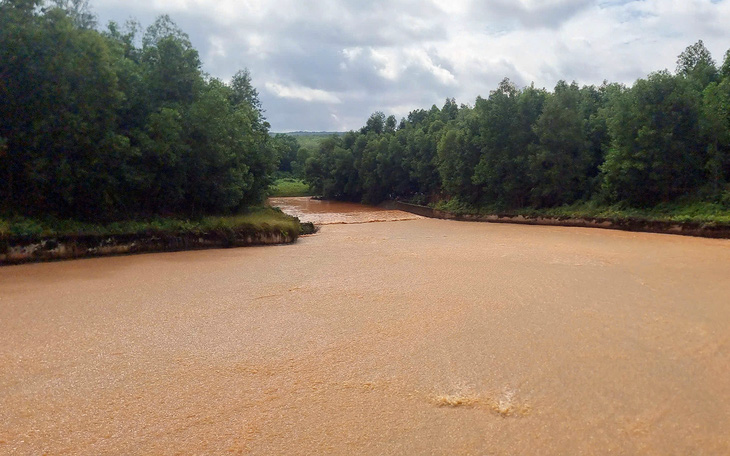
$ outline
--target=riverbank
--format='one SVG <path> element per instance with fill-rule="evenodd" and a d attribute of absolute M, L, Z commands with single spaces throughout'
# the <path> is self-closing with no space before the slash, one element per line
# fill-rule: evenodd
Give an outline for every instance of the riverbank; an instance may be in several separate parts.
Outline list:
<path fill-rule="evenodd" d="M 706 206 L 695 208 L 696 213 L 692 214 L 691 207 L 664 211 L 657 209 L 650 211 L 642 211 L 635 209 L 619 209 L 611 207 L 575 206 L 541 210 L 535 209 L 526 209 L 518 211 L 501 212 L 444 202 L 437 204 L 433 207 L 413 204 L 397 201 L 385 203 L 385 206 L 427 217 L 451 220 L 557 226 L 598 228 L 627 231 L 658 233 L 713 238 L 730 238 L 730 213 L 724 213 L 718 209 L 709 210 Z"/>
<path fill-rule="evenodd" d="M 245 213 L 232 216 L 212 216 L 194 220 L 171 218 L 158 218 L 142 221 L 129 221 L 106 224 L 96 224 L 65 220 L 39 220 L 24 218 L 0 219 L 0 265 L 111 255 L 264 245 L 294 243 L 300 234 L 310 234 L 315 228 L 309 224 L 301 224 L 297 218 L 288 215 L 275 208 L 265 207 L 252 209 Z"/>

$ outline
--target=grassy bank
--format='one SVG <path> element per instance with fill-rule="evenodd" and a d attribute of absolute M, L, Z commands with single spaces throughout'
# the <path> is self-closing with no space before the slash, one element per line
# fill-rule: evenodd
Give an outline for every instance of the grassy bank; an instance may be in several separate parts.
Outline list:
<path fill-rule="evenodd" d="M 453 199 L 436 203 L 433 208 L 459 215 L 485 215 L 496 214 L 510 216 L 518 216 L 543 217 L 624 220 L 635 220 L 657 222 L 710 224 L 730 224 L 730 208 L 718 203 L 702 202 L 661 204 L 650 208 L 636 208 L 623 205 L 603 205 L 592 202 L 585 202 L 553 208 L 525 208 L 513 210 L 504 210 L 497 207 L 482 207 L 472 205 Z"/>
<path fill-rule="evenodd" d="M 284 178 L 276 180 L 270 191 L 270 196 L 277 197 L 288 197 L 311 196 L 314 195 L 308 185 L 303 180 L 291 178 Z"/>
<path fill-rule="evenodd" d="M 482 216 L 497 215 L 507 217 L 523 216 L 528 217 L 549 217 L 557 219 L 563 219 L 608 220 L 621 223 L 643 222 L 714 227 L 725 227 L 730 228 L 730 208 L 723 204 L 707 202 L 697 202 L 662 204 L 648 208 L 639 208 L 622 205 L 603 205 L 593 202 L 585 202 L 552 208 L 527 208 L 506 210 L 491 206 L 477 206 L 468 204 L 458 200 L 454 199 L 439 202 L 431 205 L 432 208 L 459 216 Z"/>
<path fill-rule="evenodd" d="M 71 220 L 61 220 L 49 218 L 31 219 L 22 217 L 0 218 L 0 265 L 110 255 L 233 247 L 290 243 L 296 241 L 300 234 L 310 234 L 316 230 L 312 224 L 300 224 L 298 219 L 285 214 L 276 208 L 262 207 L 253 209 L 241 214 L 229 216 L 211 216 L 193 220 L 178 218 L 159 218 L 102 224 L 85 223 Z"/>
<path fill-rule="evenodd" d="M 52 218 L 34 219 L 20 217 L 0 218 L 0 239 L 9 240 L 13 239 L 29 241 L 55 237 L 94 236 L 117 236 L 146 235 L 158 233 L 173 234 L 202 234 L 217 231 L 283 233 L 297 236 L 299 232 L 299 221 L 294 217 L 289 216 L 277 209 L 268 207 L 250 209 L 245 213 L 228 216 L 210 216 L 193 220 L 189 219 L 160 217 L 143 220 L 133 220 L 102 224 L 90 223 Z"/>

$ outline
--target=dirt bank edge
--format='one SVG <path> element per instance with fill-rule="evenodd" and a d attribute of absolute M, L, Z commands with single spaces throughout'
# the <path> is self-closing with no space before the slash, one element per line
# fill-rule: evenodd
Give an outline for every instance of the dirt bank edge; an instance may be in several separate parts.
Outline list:
<path fill-rule="evenodd" d="M 593 218 L 569 217 L 535 216 L 500 214 L 473 215 L 467 214 L 460 215 L 424 206 L 396 201 L 385 202 L 384 207 L 400 210 L 431 218 L 462 221 L 471 221 L 495 223 L 507 223 L 533 225 L 597 228 L 627 231 L 669 234 L 700 237 L 730 239 L 730 224 L 690 222 L 678 222 L 647 220 L 636 218 Z"/>
<path fill-rule="evenodd" d="M 0 239 L 0 266 L 27 263 L 103 256 L 158 252 L 165 252 L 251 246 L 286 244 L 295 242 L 299 234 L 283 230 L 275 231 L 234 230 L 218 230 L 202 233 L 166 233 L 162 232 L 141 234 L 109 235 L 91 235 L 63 236 L 43 238 L 12 238 Z"/>

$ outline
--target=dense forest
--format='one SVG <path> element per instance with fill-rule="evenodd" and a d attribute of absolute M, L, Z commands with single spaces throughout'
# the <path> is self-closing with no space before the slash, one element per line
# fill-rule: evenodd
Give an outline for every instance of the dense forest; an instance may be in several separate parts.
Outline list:
<path fill-rule="evenodd" d="M 469 206 L 500 209 L 547 208 L 588 201 L 642 207 L 677 201 L 710 201 L 730 206 L 730 50 L 719 68 L 701 40 L 680 54 L 675 74 L 662 70 L 637 81 L 632 87 L 607 83 L 597 87 L 559 81 L 552 92 L 532 86 L 519 88 L 506 79 L 486 98 L 477 98 L 474 106 L 460 105 L 448 98 L 442 108 L 414 111 L 399 121 L 380 112 L 374 113 L 359 131 L 328 139 L 305 161 L 304 174 L 317 193 L 332 198 L 376 203 L 386 199 L 400 198 L 422 203 L 446 200 Z"/>
<path fill-rule="evenodd" d="M 88 220 L 109 220 L 154 215 L 195 216 L 210 213 L 228 213 L 262 202 L 278 161 L 257 94 L 247 71 L 241 71 L 227 84 L 202 72 L 200 58 L 187 36 L 165 15 L 143 31 L 135 21 L 122 26 L 111 22 L 105 30 L 99 30 L 85 0 L 0 0 L 0 209 L 5 213 L 30 216 L 47 215 Z"/>

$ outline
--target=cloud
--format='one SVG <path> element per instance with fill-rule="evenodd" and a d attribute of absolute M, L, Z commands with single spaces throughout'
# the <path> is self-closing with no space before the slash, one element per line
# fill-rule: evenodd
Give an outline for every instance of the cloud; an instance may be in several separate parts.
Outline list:
<path fill-rule="evenodd" d="M 472 103 L 477 95 L 487 96 L 505 76 L 522 87 L 533 82 L 539 87 L 551 88 L 561 79 L 586 84 L 600 84 L 605 79 L 629 84 L 652 71 L 675 67 L 677 54 L 701 38 L 719 62 L 730 44 L 730 0 L 372 0 L 368 1 L 322 0 L 312 2 L 289 0 L 97 0 L 93 4 L 102 24 L 111 19 L 122 22 L 132 15 L 145 25 L 151 24 L 156 15 L 167 13 L 188 33 L 199 51 L 207 73 L 226 80 L 241 68 L 249 68 L 273 131 L 358 129 L 375 109 L 401 117 L 413 109 L 441 106 L 447 97 L 456 97 L 459 103 Z"/>
<path fill-rule="evenodd" d="M 539 27 L 556 28 L 568 21 L 577 14 L 593 5 L 595 2 L 591 0 L 493 0 L 488 2 L 484 2 L 478 10 L 484 19 L 495 18 L 505 21 L 511 21 L 529 28 Z"/>
<path fill-rule="evenodd" d="M 266 89 L 280 98 L 286 98 L 306 101 L 311 102 L 340 103 L 341 101 L 336 95 L 322 90 L 299 86 L 285 86 L 277 83 L 267 82 L 265 85 Z"/>

